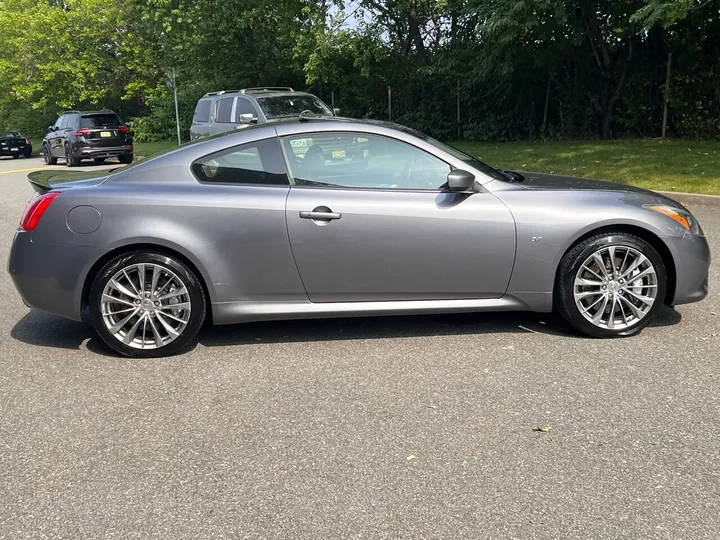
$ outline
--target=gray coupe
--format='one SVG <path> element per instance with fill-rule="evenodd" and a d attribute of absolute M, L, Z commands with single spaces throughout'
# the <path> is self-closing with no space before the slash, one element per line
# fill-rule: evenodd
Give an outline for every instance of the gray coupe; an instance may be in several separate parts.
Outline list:
<path fill-rule="evenodd" d="M 29 174 L 36 193 L 25 210 L 11 250 L 8 270 L 26 305 L 75 320 L 90 320 L 100 337 L 112 348 L 127 356 L 165 356 L 188 348 L 205 321 L 220 324 L 279 319 L 511 310 L 556 311 L 580 332 L 593 337 L 630 336 L 644 328 L 663 304 L 672 306 L 702 300 L 707 293 L 710 252 L 699 223 L 681 204 L 659 194 L 612 183 L 564 177 L 496 170 L 468 155 L 410 129 L 387 123 L 303 116 L 286 122 L 255 126 L 187 144 L 150 159 L 124 167 L 76 176 L 49 171 Z"/>

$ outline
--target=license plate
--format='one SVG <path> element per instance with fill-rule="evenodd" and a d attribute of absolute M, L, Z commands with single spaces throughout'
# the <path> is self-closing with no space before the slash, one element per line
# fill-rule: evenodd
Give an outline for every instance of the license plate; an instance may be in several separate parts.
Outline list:
<path fill-rule="evenodd" d="M 336 151 L 332 151 L 332 157 L 335 158 L 343 158 L 347 155 L 346 154 L 344 150 L 334 150 Z"/>
<path fill-rule="evenodd" d="M 18 148 L 11 148 L 10 151 L 15 152 L 19 150 Z"/>
<path fill-rule="evenodd" d="M 102 131 L 101 133 L 100 131 L 100 136 L 103 137 L 110 137 L 112 136 L 112 132 L 108 131 Z"/>

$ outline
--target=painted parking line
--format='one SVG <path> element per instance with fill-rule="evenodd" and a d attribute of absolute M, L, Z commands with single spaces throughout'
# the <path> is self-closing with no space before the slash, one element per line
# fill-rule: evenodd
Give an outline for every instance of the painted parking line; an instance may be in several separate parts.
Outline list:
<path fill-rule="evenodd" d="M 25 172 L 29 172 L 38 170 L 51 169 L 62 169 L 66 167 L 62 166 L 50 166 L 44 165 L 46 166 L 39 167 L 16 169 L 0 171 L 0 175 L 7 174 Z"/>

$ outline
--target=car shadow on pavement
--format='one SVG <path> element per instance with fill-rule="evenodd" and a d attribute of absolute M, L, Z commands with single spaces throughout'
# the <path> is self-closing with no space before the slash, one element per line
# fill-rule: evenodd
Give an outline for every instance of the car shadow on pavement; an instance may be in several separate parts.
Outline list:
<path fill-rule="evenodd" d="M 551 314 L 525 313 L 466 313 L 402 316 L 275 321 L 218 326 L 207 326 L 199 333 L 198 342 L 207 347 L 242 345 L 262 343 L 290 343 L 294 342 L 381 339 L 457 335 L 475 335 L 499 333 L 534 333 L 578 339 L 587 339 L 575 332 L 560 318 Z M 88 350 L 99 354 L 118 356 L 105 346 L 90 326 L 36 310 L 32 310 L 16 323 L 11 332 L 11 338 L 30 345 L 68 349 L 79 349 L 86 340 Z M 664 306 L 650 325 L 655 328 L 679 324 L 683 316 L 673 309 Z"/>

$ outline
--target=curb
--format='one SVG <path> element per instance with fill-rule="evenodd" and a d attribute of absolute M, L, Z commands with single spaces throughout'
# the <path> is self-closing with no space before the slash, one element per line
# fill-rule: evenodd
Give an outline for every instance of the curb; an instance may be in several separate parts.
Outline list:
<path fill-rule="evenodd" d="M 658 191 L 656 192 L 669 197 L 684 205 L 696 205 L 715 206 L 720 207 L 720 196 L 716 195 L 708 195 L 679 192 Z"/>

